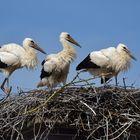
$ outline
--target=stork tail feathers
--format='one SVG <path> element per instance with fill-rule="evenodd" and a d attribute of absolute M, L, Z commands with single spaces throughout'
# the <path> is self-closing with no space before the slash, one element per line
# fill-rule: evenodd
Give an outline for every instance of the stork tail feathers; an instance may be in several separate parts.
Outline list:
<path fill-rule="evenodd" d="M 37 88 L 44 86 L 43 82 L 41 81 L 37 84 Z"/>

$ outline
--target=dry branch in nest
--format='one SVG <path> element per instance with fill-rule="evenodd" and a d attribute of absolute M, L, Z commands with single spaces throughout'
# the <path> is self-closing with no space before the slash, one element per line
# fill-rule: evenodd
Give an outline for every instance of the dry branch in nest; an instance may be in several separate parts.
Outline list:
<path fill-rule="evenodd" d="M 140 107 L 140 89 L 135 89 L 119 87 L 115 88 L 110 86 L 106 87 L 95 87 L 93 83 L 90 83 L 91 79 L 85 80 L 79 80 L 78 76 L 76 76 L 73 81 L 72 81 L 63 87 L 53 90 L 55 91 L 39 90 L 35 90 L 24 92 L 20 92 L 20 94 L 9 97 L 5 100 L 0 102 L 0 139 L 5 140 L 24 140 L 33 139 L 40 140 L 47 139 L 51 135 L 55 133 L 62 133 L 59 131 L 66 130 L 66 129 L 73 134 L 73 140 L 76 139 L 78 140 L 78 136 L 80 136 L 84 139 L 90 140 L 103 139 L 105 140 L 140 139 Z"/>

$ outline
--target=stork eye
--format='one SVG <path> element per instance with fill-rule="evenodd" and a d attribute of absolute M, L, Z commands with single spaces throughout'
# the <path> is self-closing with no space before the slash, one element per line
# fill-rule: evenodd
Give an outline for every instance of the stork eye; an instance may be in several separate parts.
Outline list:
<path fill-rule="evenodd" d="M 31 43 L 34 43 L 33 39 L 32 41 L 31 39 Z"/>
<path fill-rule="evenodd" d="M 70 37 L 69 33 L 67 36 L 68 37 Z"/>
<path fill-rule="evenodd" d="M 125 47 L 122 48 L 125 50 L 127 50 L 127 48 Z"/>

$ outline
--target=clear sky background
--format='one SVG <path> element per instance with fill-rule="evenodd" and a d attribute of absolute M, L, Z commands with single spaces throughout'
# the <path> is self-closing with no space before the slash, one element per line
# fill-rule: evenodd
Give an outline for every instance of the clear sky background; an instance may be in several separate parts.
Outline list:
<path fill-rule="evenodd" d="M 133 53 L 138 60 L 132 62 L 132 68 L 126 73 L 120 74 L 119 78 L 121 83 L 123 77 L 127 77 L 126 84 L 131 85 L 134 81 L 136 88 L 140 86 L 139 82 L 140 82 L 140 0 L 119 0 L 115 1 L 111 0 L 68 0 L 23 0 L 25 1 L 17 0 L 0 0 L 0 45 L 11 43 L 15 43 L 22 44 L 23 39 L 27 37 L 33 38 L 48 54 L 52 53 L 56 53 L 62 49 L 62 47 L 59 41 L 59 36 L 62 31 L 70 32 L 71 36 L 83 47 L 81 49 L 76 46 L 77 54 L 77 59 L 72 63 L 68 79 L 69 82 L 76 74 L 75 68 L 79 62 L 83 59 L 92 51 L 112 46 L 117 46 L 119 42 L 126 44 Z M 39 61 L 40 63 L 35 71 L 29 71 L 25 69 L 21 69 L 14 72 L 10 78 L 10 84 L 15 92 L 17 87 L 27 90 L 34 89 L 39 80 L 39 78 L 41 67 L 41 62 L 46 56 L 38 52 Z M 91 76 L 88 74 L 81 74 L 84 78 L 88 78 Z M 3 81 L 4 77 L 1 73 L 0 76 L 0 83 Z M 97 81 L 97 85 L 100 83 Z"/>

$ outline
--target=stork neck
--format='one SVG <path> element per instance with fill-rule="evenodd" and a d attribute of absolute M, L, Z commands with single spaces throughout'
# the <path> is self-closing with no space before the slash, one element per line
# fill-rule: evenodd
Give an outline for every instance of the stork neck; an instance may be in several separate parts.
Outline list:
<path fill-rule="evenodd" d="M 30 55 L 35 54 L 38 52 L 34 51 L 36 50 L 28 46 L 27 48 L 27 46 L 25 47 L 24 48 L 27 54 L 32 54 Z"/>
<path fill-rule="evenodd" d="M 64 55 L 60 55 L 66 58 L 64 59 L 66 60 L 67 58 L 70 63 L 73 59 L 74 60 L 75 57 L 76 59 L 76 52 L 73 46 L 71 46 L 69 42 L 63 39 L 62 41 L 61 39 L 61 41 L 63 48 L 63 49 L 60 53 Z"/>
<path fill-rule="evenodd" d="M 63 47 L 63 51 L 67 52 L 71 52 L 75 53 L 75 51 L 74 47 L 70 45 L 70 43 L 66 40 L 62 39 L 61 42 Z"/>
<path fill-rule="evenodd" d="M 120 53 L 120 57 L 125 61 L 126 61 L 126 62 L 131 60 L 131 57 L 125 52 L 118 52 Z"/>
<path fill-rule="evenodd" d="M 37 53 L 33 48 L 29 47 L 24 47 L 25 51 L 24 57 L 23 60 L 25 62 L 23 62 L 26 67 L 30 69 L 34 69 L 38 62 L 37 57 Z"/>
<path fill-rule="evenodd" d="M 116 71 L 120 72 L 118 71 L 124 71 L 128 70 L 131 64 L 131 60 L 130 56 L 123 52 L 119 52 L 119 54 L 115 61 L 118 61 L 115 63 L 117 63 L 116 67 Z M 119 63 L 118 64 L 118 62 L 119 62 Z"/>

